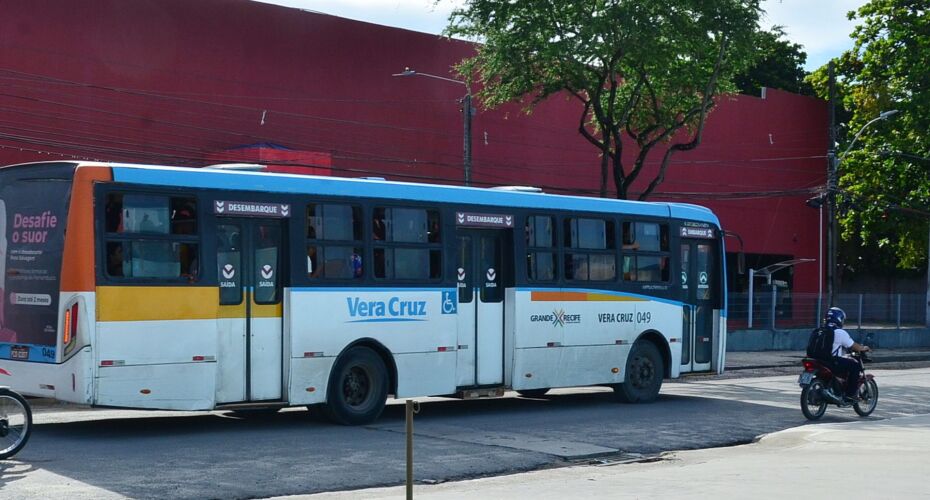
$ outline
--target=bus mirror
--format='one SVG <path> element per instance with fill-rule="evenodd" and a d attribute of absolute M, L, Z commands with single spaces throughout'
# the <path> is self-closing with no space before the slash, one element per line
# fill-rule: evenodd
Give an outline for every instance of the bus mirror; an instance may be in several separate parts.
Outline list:
<path fill-rule="evenodd" d="M 737 254 L 737 273 L 740 275 L 744 275 L 746 272 L 745 259 L 745 255 L 742 251 Z"/>

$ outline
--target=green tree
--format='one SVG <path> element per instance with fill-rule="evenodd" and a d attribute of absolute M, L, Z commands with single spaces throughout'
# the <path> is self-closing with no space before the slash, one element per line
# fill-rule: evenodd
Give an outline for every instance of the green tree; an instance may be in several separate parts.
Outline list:
<path fill-rule="evenodd" d="M 763 31 L 758 34 L 757 41 L 757 53 L 755 62 L 745 71 L 734 78 L 735 84 L 740 93 L 759 96 L 763 87 L 773 88 L 805 95 L 814 95 L 814 90 L 811 84 L 805 80 L 808 74 L 804 69 L 807 58 L 802 46 L 786 39 L 786 35 L 782 27 L 776 26 L 769 31 Z"/>
<path fill-rule="evenodd" d="M 930 17 L 926 1 L 908 0 L 873 0 L 848 16 L 860 20 L 852 35 L 855 40 L 854 48 L 836 60 L 839 94 L 848 119 L 839 151 L 846 151 L 854 134 L 883 111 L 895 109 L 900 112 L 886 121 L 875 122 L 866 129 L 840 163 L 840 221 L 850 254 L 842 256 L 847 263 L 876 250 L 887 257 L 879 260 L 880 267 L 917 268 L 926 261 L 930 207 L 930 76 L 926 66 L 930 58 Z M 825 97 L 825 68 L 821 68 L 809 79 Z"/>
<path fill-rule="evenodd" d="M 601 196 L 607 196 L 610 165 L 617 198 L 629 198 L 631 186 L 642 172 L 651 153 L 659 151 L 662 155 L 658 171 L 637 197 L 645 200 L 663 180 L 673 154 L 699 146 L 705 120 L 718 93 L 734 91 L 733 76 L 746 69 L 752 58 L 760 12 L 759 0 L 580 0 L 574 1 L 532 0 L 470 0 L 453 12 L 447 34 L 482 41 L 476 56 L 463 62 L 458 69 L 467 79 L 477 75 L 483 85 L 477 96 L 489 107 L 522 100 L 528 113 L 534 105 L 554 94 L 566 92 L 582 103 L 578 131 L 601 152 Z M 624 163 L 623 149 L 629 142 L 634 156 L 631 166 Z"/>

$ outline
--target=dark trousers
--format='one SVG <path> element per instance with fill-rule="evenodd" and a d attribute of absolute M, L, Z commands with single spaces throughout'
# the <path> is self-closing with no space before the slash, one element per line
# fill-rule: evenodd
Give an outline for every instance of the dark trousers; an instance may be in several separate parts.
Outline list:
<path fill-rule="evenodd" d="M 846 376 L 847 380 L 846 389 L 846 395 L 850 397 L 856 398 L 858 394 L 857 392 L 861 369 L 859 363 L 855 360 L 842 357 L 834 357 L 834 364 L 837 372 Z"/>

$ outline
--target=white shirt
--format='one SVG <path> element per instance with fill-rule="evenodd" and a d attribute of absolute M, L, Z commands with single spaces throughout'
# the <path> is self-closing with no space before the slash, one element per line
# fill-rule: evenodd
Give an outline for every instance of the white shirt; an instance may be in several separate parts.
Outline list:
<path fill-rule="evenodd" d="M 848 357 L 849 350 L 853 346 L 854 342 L 848 332 L 841 328 L 834 329 L 834 338 L 832 350 L 833 356 L 842 357 Z"/>

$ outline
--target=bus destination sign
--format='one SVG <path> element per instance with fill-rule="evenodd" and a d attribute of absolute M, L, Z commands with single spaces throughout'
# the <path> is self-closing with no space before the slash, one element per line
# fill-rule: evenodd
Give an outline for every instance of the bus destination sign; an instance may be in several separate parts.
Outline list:
<path fill-rule="evenodd" d="M 714 239 L 714 229 L 710 227 L 694 227 L 682 226 L 680 229 L 680 236 L 690 238 L 697 238 Z"/>
<path fill-rule="evenodd" d="M 503 214 L 488 214 L 478 213 L 456 212 L 456 225 L 463 227 L 480 227 L 503 228 L 514 228 L 514 219 L 513 215 Z"/>
<path fill-rule="evenodd" d="M 241 216 L 263 217 L 284 218 L 290 217 L 290 204 L 274 203 L 250 202 L 219 200 L 214 201 L 214 214 L 218 215 Z"/>

